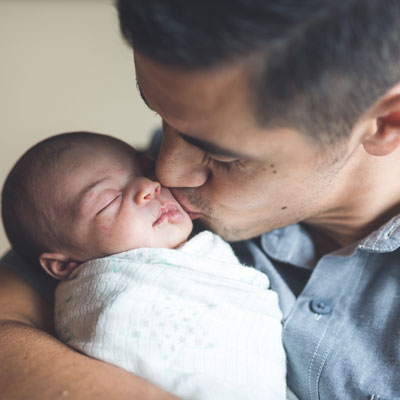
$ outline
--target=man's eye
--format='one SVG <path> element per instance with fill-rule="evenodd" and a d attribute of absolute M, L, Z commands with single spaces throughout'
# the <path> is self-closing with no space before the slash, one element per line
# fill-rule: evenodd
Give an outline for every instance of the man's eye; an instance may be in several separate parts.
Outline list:
<path fill-rule="evenodd" d="M 113 198 L 109 201 L 105 203 L 105 205 L 101 207 L 101 209 L 95 214 L 98 215 L 99 215 L 113 207 L 117 205 L 118 205 L 119 202 L 121 197 L 121 194 Z"/>
<path fill-rule="evenodd" d="M 220 169 L 227 171 L 231 170 L 232 167 L 240 168 L 242 165 L 242 161 L 240 160 L 224 161 L 217 160 L 213 158 L 207 153 L 205 153 L 203 157 L 203 158 L 202 162 L 206 164 L 206 166 L 210 166 L 217 170 Z"/>

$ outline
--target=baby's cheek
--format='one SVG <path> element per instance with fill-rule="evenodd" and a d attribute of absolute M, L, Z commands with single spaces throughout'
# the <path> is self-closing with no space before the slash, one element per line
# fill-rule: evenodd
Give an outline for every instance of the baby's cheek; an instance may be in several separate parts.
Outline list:
<path fill-rule="evenodd" d="M 111 237 L 112 235 L 111 224 L 110 222 L 112 221 L 108 221 L 107 219 L 100 223 L 99 228 L 101 234 L 107 237 Z"/>

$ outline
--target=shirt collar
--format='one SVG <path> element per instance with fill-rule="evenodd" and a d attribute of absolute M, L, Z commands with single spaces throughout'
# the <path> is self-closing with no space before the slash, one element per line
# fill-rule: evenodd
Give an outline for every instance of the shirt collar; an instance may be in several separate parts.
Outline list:
<path fill-rule="evenodd" d="M 316 261 L 315 249 L 310 235 L 302 224 L 295 224 L 267 233 L 261 236 L 261 244 L 265 252 L 272 258 L 278 261 L 290 264 L 307 269 L 312 269 Z M 396 250 L 400 247 L 400 215 L 398 215 L 373 232 L 362 240 L 335 252 L 338 255 L 344 256 L 352 254 L 358 249 L 369 252 L 382 253 L 392 252 Z"/>
<path fill-rule="evenodd" d="M 400 247 L 400 215 L 394 217 L 378 229 L 359 242 L 358 248 L 365 251 L 379 253 L 383 253 L 392 252 L 396 250 Z"/>
<path fill-rule="evenodd" d="M 309 269 L 313 267 L 315 263 L 315 256 L 314 245 L 309 234 L 301 224 L 295 224 L 263 234 L 261 238 L 261 244 L 265 252 L 271 257 L 278 261 Z"/>

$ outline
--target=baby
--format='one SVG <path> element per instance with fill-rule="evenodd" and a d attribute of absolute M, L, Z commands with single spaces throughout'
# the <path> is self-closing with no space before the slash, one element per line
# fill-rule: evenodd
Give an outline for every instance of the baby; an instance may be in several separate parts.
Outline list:
<path fill-rule="evenodd" d="M 56 289 L 55 324 L 58 337 L 72 347 L 90 356 L 112 363 L 140 376 L 182 399 L 205 400 L 286 399 L 285 356 L 281 340 L 281 317 L 276 293 L 269 290 L 269 279 L 260 272 L 240 264 L 229 245 L 211 232 L 205 231 L 188 240 L 193 222 L 168 189 L 143 175 L 137 153 L 130 145 L 109 136 L 84 132 L 73 132 L 50 137 L 28 150 L 15 165 L 7 178 L 2 195 L 2 213 L 5 230 L 14 249 L 31 264 L 39 264 L 53 277 L 62 280 Z"/>

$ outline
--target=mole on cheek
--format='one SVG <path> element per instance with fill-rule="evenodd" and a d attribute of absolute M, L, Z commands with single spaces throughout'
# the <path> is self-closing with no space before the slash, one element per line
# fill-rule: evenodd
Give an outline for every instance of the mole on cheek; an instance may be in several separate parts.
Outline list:
<path fill-rule="evenodd" d="M 287 207 L 285 206 L 280 209 L 283 210 L 287 209 Z"/>

